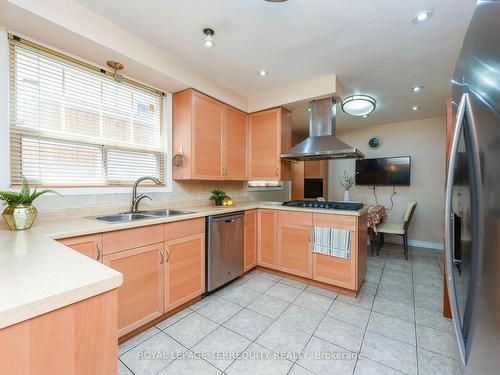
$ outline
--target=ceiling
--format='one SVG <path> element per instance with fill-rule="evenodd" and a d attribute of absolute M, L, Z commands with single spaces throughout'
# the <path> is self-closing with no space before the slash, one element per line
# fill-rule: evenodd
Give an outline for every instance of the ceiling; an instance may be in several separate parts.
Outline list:
<path fill-rule="evenodd" d="M 349 128 L 445 115 L 445 102 L 450 93 L 450 81 L 464 35 L 475 5 L 475 0 L 358 0 L 289 0 L 284 3 L 272 3 L 261 0 L 121 0 L 76 0 L 81 4 L 121 27 L 181 58 L 203 74 L 248 97 L 259 95 L 273 90 L 335 73 L 345 89 L 345 95 L 358 92 L 373 96 L 377 101 L 377 110 L 367 118 L 354 118 L 339 112 L 337 123 L 339 128 Z M 298 133 L 307 133 L 307 108 L 303 105 L 293 106 L 293 128 Z M 216 48 L 209 49 L 202 46 L 202 29 L 208 26 L 216 31 Z M 419 10 L 433 10 L 433 16 L 425 23 L 415 24 L 411 20 Z M 417 94 L 410 93 L 410 86 L 415 84 L 424 85 L 424 90 Z M 264 78 L 257 76 L 260 69 L 269 70 L 269 76 Z M 416 104 L 421 110 L 414 112 L 410 109 Z"/>

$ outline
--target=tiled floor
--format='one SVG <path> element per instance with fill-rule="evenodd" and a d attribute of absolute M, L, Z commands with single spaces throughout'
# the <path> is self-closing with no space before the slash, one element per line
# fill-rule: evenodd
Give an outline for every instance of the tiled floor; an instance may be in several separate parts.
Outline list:
<path fill-rule="evenodd" d="M 443 256 L 440 252 L 411 247 L 410 260 L 404 260 L 400 246 L 387 244 L 379 257 L 370 257 L 366 279 L 358 300 L 271 274 L 254 271 L 223 289 L 122 344 L 119 349 L 119 374 L 174 374 L 178 375 L 243 374 L 295 375 L 318 374 L 369 374 L 452 375 L 460 373 L 454 335 L 450 321 L 441 317 Z"/>

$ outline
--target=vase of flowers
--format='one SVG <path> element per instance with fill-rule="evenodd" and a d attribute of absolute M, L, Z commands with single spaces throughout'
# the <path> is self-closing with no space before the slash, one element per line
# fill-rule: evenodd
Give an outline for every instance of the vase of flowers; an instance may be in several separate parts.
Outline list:
<path fill-rule="evenodd" d="M 346 171 L 348 170 L 344 170 L 343 176 L 339 176 L 340 185 L 343 187 L 344 191 L 344 198 L 343 200 L 347 202 L 350 201 L 350 194 L 349 190 L 351 189 L 354 184 L 355 180 L 353 175 L 351 175 Z"/>
<path fill-rule="evenodd" d="M 211 200 L 213 200 L 215 205 L 218 206 L 222 206 L 222 204 L 224 200 L 226 197 L 226 192 L 219 188 L 218 188 L 211 190 L 211 194 L 213 194 L 208 198 Z"/>
<path fill-rule="evenodd" d="M 16 231 L 27 230 L 31 227 L 38 213 L 36 208 L 31 204 L 35 199 L 44 194 L 49 192 L 59 194 L 56 192 L 48 189 L 39 191 L 35 188 L 32 192 L 26 180 L 24 178 L 21 190 L 19 192 L 5 191 L 0 192 L 0 200 L 2 204 L 7 206 L 3 212 L 2 216 L 11 230 Z"/>

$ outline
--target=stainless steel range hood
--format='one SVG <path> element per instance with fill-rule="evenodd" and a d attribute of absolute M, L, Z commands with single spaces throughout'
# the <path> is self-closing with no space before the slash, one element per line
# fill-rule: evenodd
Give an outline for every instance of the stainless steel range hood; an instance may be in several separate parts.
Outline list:
<path fill-rule="evenodd" d="M 311 101 L 309 105 L 309 137 L 280 156 L 284 159 L 297 161 L 302 160 L 342 159 L 352 158 L 364 158 L 364 154 L 357 149 L 341 141 L 335 136 L 336 124 L 336 100 L 332 97 L 328 98 Z"/>

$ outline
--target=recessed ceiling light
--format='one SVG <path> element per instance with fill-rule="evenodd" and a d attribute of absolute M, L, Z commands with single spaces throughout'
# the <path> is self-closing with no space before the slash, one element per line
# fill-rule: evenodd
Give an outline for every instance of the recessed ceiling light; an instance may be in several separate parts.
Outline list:
<path fill-rule="evenodd" d="M 431 14 L 432 16 L 432 11 L 428 10 L 424 11 L 422 11 L 417 13 L 413 18 L 413 23 L 420 23 L 425 21 L 430 18 Z"/>
<path fill-rule="evenodd" d="M 343 111 L 348 114 L 354 116 L 362 116 L 367 115 L 374 111 L 376 107 L 376 103 L 375 99 L 369 96 L 365 95 L 352 95 L 343 99 L 341 105 Z"/>
<path fill-rule="evenodd" d="M 366 118 L 369 116 L 366 114 L 361 117 Z"/>
<path fill-rule="evenodd" d="M 416 85 L 411 87 L 411 91 L 414 93 L 420 92 L 423 88 L 425 86 L 421 85 Z"/>
<path fill-rule="evenodd" d="M 269 72 L 268 71 L 263 69 L 264 70 L 260 70 L 258 74 L 260 75 L 258 76 L 264 77 L 268 76 Z"/>
<path fill-rule="evenodd" d="M 203 31 L 204 36 L 203 39 L 203 46 L 209 48 L 211 48 L 215 46 L 215 33 L 213 29 L 209 28 L 207 28 L 203 29 Z"/>
<path fill-rule="evenodd" d="M 412 109 L 412 111 L 418 111 L 419 110 L 419 106 L 413 106 Z"/>

